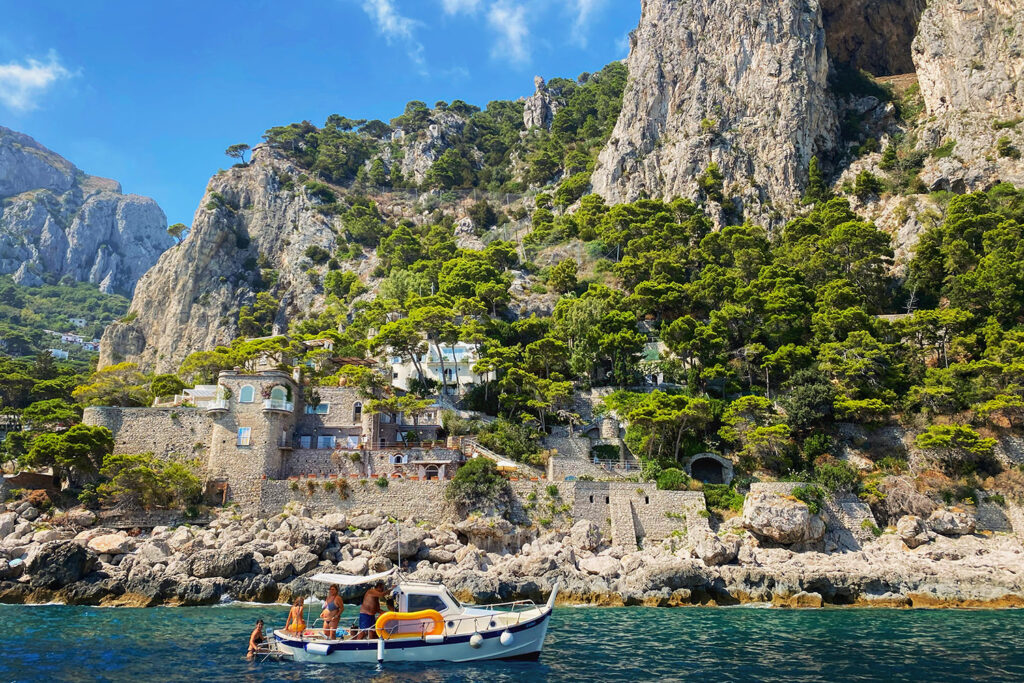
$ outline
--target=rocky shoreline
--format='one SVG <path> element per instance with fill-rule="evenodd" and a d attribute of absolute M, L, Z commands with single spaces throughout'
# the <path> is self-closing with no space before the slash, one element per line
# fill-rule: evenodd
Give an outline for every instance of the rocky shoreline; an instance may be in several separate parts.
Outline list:
<path fill-rule="evenodd" d="M 555 581 L 560 585 L 559 603 L 609 606 L 632 605 L 656 606 L 769 604 L 781 607 L 862 606 L 887 607 L 1024 607 L 1024 548 L 1013 534 L 975 534 L 967 517 L 950 526 L 953 511 L 926 521 L 910 516 L 857 551 L 829 553 L 772 546 L 770 528 L 757 535 L 735 528 L 706 534 L 692 544 L 684 537 L 668 539 L 631 552 L 609 545 L 594 522 L 578 521 L 568 531 L 525 532 L 502 519 L 482 517 L 436 525 L 412 518 L 394 525 L 379 510 L 351 516 L 335 513 L 315 518 L 300 506 L 265 520 L 228 510 L 219 512 L 206 527 L 164 527 L 126 532 L 95 526 L 96 516 L 84 509 L 47 517 L 23 504 L 0 515 L 0 603 L 58 603 L 105 606 L 208 605 L 228 600 L 276 603 L 323 590 L 308 578 L 321 571 L 357 574 L 386 570 L 401 560 L 410 578 L 445 582 L 461 600 L 479 603 L 517 599 L 544 600 Z M 358 597 L 358 587 L 342 596 L 349 602 Z"/>

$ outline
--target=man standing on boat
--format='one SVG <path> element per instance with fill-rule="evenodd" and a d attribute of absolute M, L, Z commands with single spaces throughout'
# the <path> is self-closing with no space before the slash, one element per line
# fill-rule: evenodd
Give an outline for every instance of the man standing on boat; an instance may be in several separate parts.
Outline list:
<path fill-rule="evenodd" d="M 386 596 L 387 592 L 386 584 L 382 581 L 379 581 L 365 593 L 360 609 L 359 618 L 359 634 L 356 638 L 363 639 L 370 639 L 372 635 L 372 630 L 375 625 L 377 615 L 381 613 L 380 603 L 380 599 Z"/>

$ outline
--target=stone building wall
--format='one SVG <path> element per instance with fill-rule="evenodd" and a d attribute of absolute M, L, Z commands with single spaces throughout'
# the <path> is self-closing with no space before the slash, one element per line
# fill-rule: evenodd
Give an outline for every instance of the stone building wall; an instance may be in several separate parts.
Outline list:
<path fill-rule="evenodd" d="M 374 480 L 348 481 L 341 485 L 341 480 L 334 482 L 335 490 L 327 491 L 324 484 L 331 480 L 320 480 L 293 481 L 260 481 L 260 499 L 259 512 L 263 515 L 273 515 L 281 512 L 287 503 L 294 501 L 308 507 L 315 513 L 344 512 L 369 509 L 378 510 L 397 519 L 407 519 L 411 516 L 418 519 L 439 520 L 446 518 L 449 514 L 444 497 L 445 482 L 433 481 L 389 480 L 387 488 L 381 488 Z"/>
<path fill-rule="evenodd" d="M 183 407 L 160 408 L 87 407 L 83 413 L 83 424 L 108 427 L 114 436 L 115 442 L 114 454 L 132 454 L 150 452 L 162 459 L 178 461 L 198 459 L 205 469 L 211 430 L 213 422 L 204 409 Z"/>

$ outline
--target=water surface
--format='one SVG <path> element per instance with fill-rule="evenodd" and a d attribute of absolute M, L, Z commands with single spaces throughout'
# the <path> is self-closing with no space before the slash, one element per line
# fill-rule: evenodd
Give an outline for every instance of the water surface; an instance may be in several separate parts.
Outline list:
<path fill-rule="evenodd" d="M 248 635 L 256 618 L 263 617 L 269 625 L 282 626 L 288 609 L 283 606 L 226 605 L 213 607 L 144 609 L 0 605 L 0 681 L 240 681 L 361 680 L 389 681 L 675 681 L 679 680 L 744 681 L 1024 681 L 1024 611 L 894 610 L 870 609 L 780 610 L 749 608 L 556 608 L 544 651 L 538 663 L 488 663 L 468 665 L 386 665 L 382 673 L 373 666 L 311 665 L 288 662 L 255 664 L 244 661 Z M 346 617 L 354 615 L 355 608 L 347 606 Z"/>

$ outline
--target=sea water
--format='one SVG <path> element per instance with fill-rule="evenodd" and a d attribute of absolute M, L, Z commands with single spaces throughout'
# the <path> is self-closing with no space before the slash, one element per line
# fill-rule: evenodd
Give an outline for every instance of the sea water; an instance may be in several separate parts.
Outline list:
<path fill-rule="evenodd" d="M 264 618 L 268 627 L 282 627 L 288 607 L 236 604 L 196 608 L 154 608 L 146 609 L 0 605 L 0 682 L 7 681 L 292 681 L 306 680 L 445 681 L 662 681 L 689 680 L 728 681 L 1024 681 L 1024 611 L 901 610 L 861 609 L 784 610 L 749 608 L 556 608 L 545 647 L 539 662 L 410 665 L 386 664 L 379 673 L 374 665 L 324 665 L 283 662 L 250 663 L 244 660 L 248 636 L 257 618 Z M 355 615 L 351 605 L 345 609 L 346 619 Z"/>

